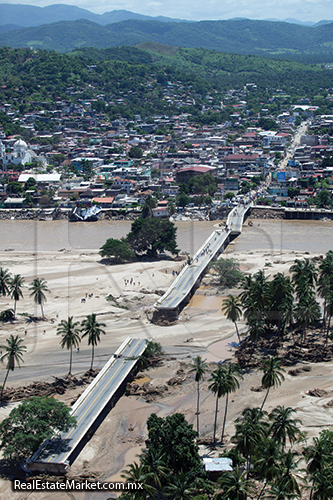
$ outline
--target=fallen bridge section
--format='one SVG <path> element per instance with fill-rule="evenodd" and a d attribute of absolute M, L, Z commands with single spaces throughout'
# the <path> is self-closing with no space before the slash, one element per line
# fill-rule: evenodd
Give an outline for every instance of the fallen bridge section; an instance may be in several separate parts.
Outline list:
<path fill-rule="evenodd" d="M 135 339 L 127 338 L 76 402 L 71 411 L 71 415 L 75 417 L 78 424 L 67 432 L 62 432 L 56 431 L 51 439 L 45 441 L 37 451 L 25 464 L 25 468 L 31 471 L 43 471 L 55 474 L 64 474 L 67 470 L 71 462 L 71 458 L 82 439 L 124 382 L 135 366 L 146 347 L 146 341 L 143 339 Z"/>
<path fill-rule="evenodd" d="M 230 241 L 241 233 L 243 222 L 247 212 L 251 209 L 251 203 L 237 205 L 229 214 L 225 228 L 216 230 L 212 233 L 199 250 L 195 254 L 191 260 L 190 264 L 186 265 L 173 282 L 167 291 L 155 304 L 157 312 L 155 316 L 158 317 L 160 313 L 169 315 L 171 319 L 175 319 L 175 315 L 177 315 L 179 306 L 188 298 L 193 290 L 199 283 L 202 278 L 209 268 L 211 261 L 217 257 L 226 247 Z"/>

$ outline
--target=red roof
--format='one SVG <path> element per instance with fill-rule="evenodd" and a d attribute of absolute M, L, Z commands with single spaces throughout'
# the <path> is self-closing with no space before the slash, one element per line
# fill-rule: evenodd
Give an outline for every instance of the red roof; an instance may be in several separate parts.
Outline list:
<path fill-rule="evenodd" d="M 187 167 L 180 170 L 178 171 L 181 172 L 192 171 L 201 172 L 205 173 L 211 170 L 214 170 L 214 167 L 198 166 L 193 166 L 191 167 Z"/>

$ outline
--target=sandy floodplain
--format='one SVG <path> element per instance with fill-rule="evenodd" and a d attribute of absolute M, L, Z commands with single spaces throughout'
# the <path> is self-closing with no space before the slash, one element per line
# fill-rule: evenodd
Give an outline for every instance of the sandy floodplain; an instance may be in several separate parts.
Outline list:
<path fill-rule="evenodd" d="M 178 411 L 184 413 L 189 422 L 196 426 L 196 383 L 188 373 L 188 365 L 194 356 L 203 355 L 214 369 L 214 363 L 233 356 L 233 347 L 237 341 L 233 324 L 220 312 L 224 297 L 230 293 L 238 294 L 239 290 L 219 291 L 208 275 L 187 307 L 182 312 L 176 324 L 162 327 L 152 324 L 149 319 L 153 305 L 174 279 L 173 272 L 181 269 L 185 261 L 162 260 L 155 262 L 140 262 L 112 266 L 102 263 L 97 250 L 65 250 L 56 252 L 41 252 L 7 251 L 0 254 L 1 266 L 7 268 L 14 274 L 21 274 L 25 279 L 24 298 L 17 303 L 17 322 L 1 325 L 0 340 L 1 345 L 11 333 L 24 338 L 27 349 L 22 367 L 9 374 L 8 386 L 22 386 L 37 380 L 51 381 L 53 376 L 65 376 L 69 366 L 69 352 L 61 349 L 56 331 L 59 322 L 69 316 L 81 322 L 87 314 L 97 313 L 99 321 L 105 323 L 106 334 L 96 349 L 94 368 L 101 368 L 126 337 L 153 339 L 161 343 L 166 353 L 166 359 L 161 367 L 151 369 L 143 373 L 154 387 L 163 385 L 182 368 L 186 379 L 183 384 L 169 387 L 163 395 L 150 402 L 139 396 L 123 396 L 111 410 L 73 464 L 71 470 L 74 475 L 86 471 L 96 473 L 101 481 L 119 480 L 121 472 L 139 453 L 146 437 L 146 420 L 153 411 L 163 417 Z M 271 391 L 267 403 L 267 412 L 279 404 L 296 408 L 303 427 L 311 438 L 332 423 L 333 409 L 325 406 L 327 398 L 312 398 L 306 391 L 314 388 L 333 389 L 333 363 L 319 363 L 311 366 L 312 370 L 295 377 L 288 375 L 281 387 Z M 252 273 L 264 268 L 268 276 L 287 271 L 296 258 L 310 257 L 319 254 L 283 250 L 274 254 L 264 250 L 237 252 L 231 244 L 226 254 L 238 260 L 243 271 Z M 227 440 L 234 433 L 234 421 L 246 406 L 260 405 L 265 394 L 249 390 L 260 385 L 261 375 L 255 371 L 248 371 L 240 388 L 230 399 L 226 433 Z M 66 499 L 105 500 L 116 496 L 109 493 L 62 492 L 58 493 L 12 493 L 10 480 L 0 479 L 0 498 L 61 500 Z M 45 278 L 50 289 L 45 306 L 45 321 L 28 324 L 22 312 L 40 316 L 40 311 L 29 296 L 29 284 L 35 276 Z M 215 404 L 215 399 L 208 389 L 208 374 L 202 385 L 200 424 L 202 437 L 212 437 Z M 73 352 L 73 375 L 80 375 L 89 369 L 91 351 L 83 338 L 79 352 Z M 71 391 L 58 398 L 69 404 L 76 396 L 78 391 Z M 0 298 L 0 311 L 13 306 L 12 299 Z M 221 429 L 224 403 L 221 399 L 219 419 L 218 436 Z M 1 409 L 0 418 L 7 416 L 14 403 Z M 6 366 L 2 364 L 0 376 L 3 380 Z M 245 323 L 239 322 L 240 331 L 245 332 Z"/>

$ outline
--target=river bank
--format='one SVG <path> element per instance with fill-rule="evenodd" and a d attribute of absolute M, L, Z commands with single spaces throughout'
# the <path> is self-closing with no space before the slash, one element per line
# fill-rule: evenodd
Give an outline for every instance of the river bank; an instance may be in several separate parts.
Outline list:
<path fill-rule="evenodd" d="M 169 260 L 112 266 L 102 264 L 96 250 L 83 251 L 40 252 L 37 257 L 30 252 L 0 252 L 1 263 L 13 273 L 24 275 L 27 285 L 36 274 L 47 280 L 50 291 L 45 306 L 45 321 L 27 324 L 22 312 L 39 315 L 25 287 L 24 298 L 17 303 L 18 320 L 13 323 L 4 325 L 0 331 L 0 344 L 12 333 L 23 338 L 27 348 L 22 367 L 9 374 L 8 386 L 17 387 L 39 380 L 52 381 L 54 376 L 63 376 L 68 369 L 69 352 L 60 348 L 56 328 L 61 320 L 71 316 L 77 321 L 82 321 L 86 315 L 96 311 L 99 320 L 105 323 L 106 334 L 96 348 L 94 368 L 100 369 L 126 336 L 142 337 L 159 341 L 167 354 L 163 366 L 143 372 L 144 381 L 157 390 L 155 396 L 149 402 L 141 396 L 123 396 L 105 419 L 72 465 L 72 474 L 97 474 L 101 481 L 119 480 L 121 470 L 135 459 L 146 439 L 146 420 L 152 412 L 164 416 L 181 411 L 194 426 L 196 421 L 196 385 L 188 365 L 194 356 L 203 355 L 211 364 L 233 356 L 233 349 L 237 339 L 234 333 L 234 326 L 221 312 L 224 297 L 230 293 L 238 294 L 239 290 L 218 291 L 210 276 L 205 277 L 202 285 L 187 307 L 183 310 L 178 322 L 174 326 L 162 327 L 150 323 L 147 314 L 157 299 L 173 280 L 172 271 L 183 263 Z M 333 409 L 328 406 L 330 391 L 333 387 L 333 363 L 311 364 L 311 370 L 295 377 L 286 373 L 286 380 L 280 388 L 272 390 L 267 405 L 268 412 L 279 403 L 297 408 L 302 427 L 312 437 L 331 424 Z M 283 251 L 273 255 L 265 250 L 237 251 L 232 244 L 227 250 L 240 262 L 243 271 L 253 273 L 263 268 L 269 277 L 280 271 L 287 273 L 295 258 L 320 257 L 320 253 L 306 253 L 299 251 Z M 254 370 L 248 370 L 240 388 L 232 397 L 226 431 L 228 440 L 234 431 L 234 422 L 245 406 L 253 406 L 261 403 L 264 394 L 249 390 L 260 385 L 261 374 Z M 215 398 L 208 389 L 208 373 L 202 387 L 200 420 L 202 436 L 208 438 L 212 435 Z M 79 353 L 73 353 L 73 373 L 77 376 L 82 375 L 90 365 L 91 349 L 82 341 Z M 79 388 L 57 397 L 68 404 L 76 398 L 79 392 Z M 170 386 L 166 382 L 173 378 L 178 370 L 183 370 L 183 383 Z M 60 496 L 37 492 L 34 497 L 39 500 L 63 500 Z M 0 495 L 6 497 L 11 487 L 9 482 L 2 479 L 0 483 Z M 317 388 L 328 390 L 319 398 L 315 398 L 306 391 Z M 16 404 L 12 403 L 1 409 L 0 419 L 4 418 Z M 13 306 L 9 298 L 0 298 L 0 309 Z M 89 500 L 89 495 L 72 492 L 73 498 Z M 11 498 L 23 500 L 23 494 L 11 492 Z M 105 500 L 113 497 L 101 495 L 93 500 Z M 2 365 L 0 377 L 4 377 L 6 367 Z M 241 320 L 239 326 L 241 333 L 246 330 Z M 218 433 L 222 424 L 219 418 Z M 168 387 L 161 392 L 158 387 Z"/>

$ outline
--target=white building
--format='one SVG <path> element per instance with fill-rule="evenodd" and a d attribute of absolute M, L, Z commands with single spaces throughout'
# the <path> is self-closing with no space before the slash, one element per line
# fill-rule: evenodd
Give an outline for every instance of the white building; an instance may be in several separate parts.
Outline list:
<path fill-rule="evenodd" d="M 3 162 L 3 166 L 6 167 L 9 163 L 16 165 L 20 164 L 24 165 L 38 159 L 38 157 L 35 152 L 28 148 L 26 142 L 20 139 L 14 143 L 12 152 L 6 154 L 3 150 L 3 146 L 0 145 L 0 150 L 3 155 L 1 157 Z"/>

